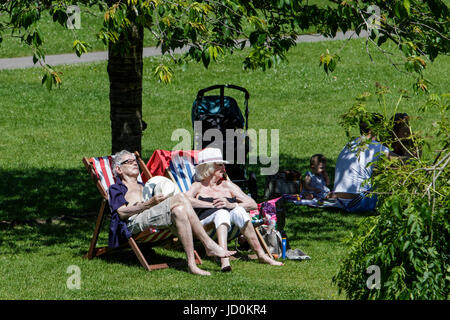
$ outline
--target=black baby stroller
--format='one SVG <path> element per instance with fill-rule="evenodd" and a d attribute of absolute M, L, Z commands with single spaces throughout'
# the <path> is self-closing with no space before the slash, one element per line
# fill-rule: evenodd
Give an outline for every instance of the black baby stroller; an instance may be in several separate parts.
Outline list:
<path fill-rule="evenodd" d="M 194 134 L 193 149 L 198 150 L 202 149 L 208 146 L 221 149 L 224 159 L 230 162 L 226 166 L 226 170 L 230 179 L 248 193 L 256 200 L 257 194 L 256 174 L 248 172 L 249 156 L 250 145 L 247 133 L 248 127 L 248 116 L 249 112 L 248 105 L 249 94 L 246 89 L 238 86 L 225 84 L 227 85 L 214 85 L 199 91 L 192 107 L 192 122 L 194 130 Z M 245 119 L 235 99 L 229 96 L 224 95 L 225 88 L 239 90 L 245 94 Z M 220 89 L 220 95 L 213 95 L 205 96 L 205 92 Z"/>

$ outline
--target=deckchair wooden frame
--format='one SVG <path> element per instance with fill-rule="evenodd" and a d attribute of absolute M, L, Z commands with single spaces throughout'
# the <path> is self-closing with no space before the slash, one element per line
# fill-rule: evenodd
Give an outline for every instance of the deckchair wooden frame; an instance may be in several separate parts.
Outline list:
<path fill-rule="evenodd" d="M 128 241 L 117 248 L 103 247 L 96 247 L 101 228 L 104 218 L 106 206 L 108 202 L 108 194 L 102 185 L 97 175 L 93 166 L 87 157 L 83 157 L 83 162 L 97 188 L 102 196 L 102 200 L 97 218 L 92 238 L 91 239 L 88 251 L 84 258 L 90 259 L 89 260 L 111 252 L 128 246 L 132 249 L 142 266 L 148 271 L 167 268 L 171 266 L 179 265 L 177 263 L 173 263 L 149 264 L 138 245 L 138 241 L 149 235 L 150 231 L 144 231 L 129 238 Z M 134 154 L 142 171 L 142 173 L 146 179 L 150 179 L 152 176 L 137 150 Z M 202 261 L 197 252 L 194 250 L 195 259 L 197 264 L 202 264 Z"/>

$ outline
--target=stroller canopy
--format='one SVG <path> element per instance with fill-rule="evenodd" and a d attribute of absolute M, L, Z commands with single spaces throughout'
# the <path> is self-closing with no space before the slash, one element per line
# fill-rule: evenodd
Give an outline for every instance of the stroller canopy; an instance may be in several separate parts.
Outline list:
<path fill-rule="evenodd" d="M 221 96 L 215 95 L 210 96 L 204 96 L 200 99 L 196 99 L 193 104 L 192 111 L 192 123 L 194 126 L 194 121 L 202 121 L 208 128 L 231 129 L 244 128 L 245 121 L 241 111 L 235 99 L 228 96 L 223 96 L 223 101 L 221 101 Z"/>

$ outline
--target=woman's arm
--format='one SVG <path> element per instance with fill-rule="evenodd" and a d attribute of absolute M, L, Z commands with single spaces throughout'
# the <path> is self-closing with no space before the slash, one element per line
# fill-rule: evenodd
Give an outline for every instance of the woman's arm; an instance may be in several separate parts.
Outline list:
<path fill-rule="evenodd" d="M 191 186 L 189 190 L 185 193 L 189 199 L 193 208 L 212 208 L 214 207 L 213 203 L 205 201 L 200 200 L 196 198 L 198 194 L 201 187 L 201 184 L 198 182 L 194 182 Z"/>
<path fill-rule="evenodd" d="M 241 188 L 239 186 L 228 180 L 227 180 L 223 182 L 225 187 L 230 190 L 232 196 L 236 197 L 237 203 L 247 211 L 254 210 L 258 208 L 257 204 L 254 199 L 253 199 L 243 192 Z"/>

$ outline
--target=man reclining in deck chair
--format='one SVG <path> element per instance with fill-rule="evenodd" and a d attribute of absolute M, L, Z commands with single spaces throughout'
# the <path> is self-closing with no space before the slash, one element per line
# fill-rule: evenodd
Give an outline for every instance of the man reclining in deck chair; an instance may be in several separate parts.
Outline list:
<path fill-rule="evenodd" d="M 126 221 L 129 231 L 135 234 L 151 228 L 156 228 L 160 229 L 171 228 L 178 236 L 186 253 L 188 268 L 191 273 L 201 275 L 210 275 L 210 273 L 197 267 L 195 261 L 193 241 L 193 234 L 204 244 L 208 256 L 216 256 L 222 258 L 227 258 L 236 252 L 224 249 L 218 245 L 208 236 L 193 209 L 188 198 L 182 192 L 171 197 L 166 197 L 162 195 L 157 195 L 143 202 L 143 189 L 144 185 L 138 181 L 139 169 L 135 156 L 129 152 L 124 150 L 113 155 L 113 172 L 117 178 L 117 182 L 109 187 L 109 193 L 111 212 L 113 213 L 117 212 L 122 221 Z"/>
<path fill-rule="evenodd" d="M 198 153 L 198 163 L 195 168 L 197 181 L 193 183 L 189 190 L 186 193 L 202 223 L 206 227 L 213 224 L 216 229 L 219 245 L 226 249 L 227 247 L 227 236 L 232 224 L 237 225 L 257 255 L 260 262 L 272 265 L 283 265 L 283 263 L 271 259 L 264 251 L 259 242 L 249 215 L 247 211 L 257 209 L 257 205 L 255 201 L 244 193 L 239 186 L 228 180 L 224 180 L 225 167 L 224 164 L 228 162 L 223 160 L 221 150 L 216 148 L 206 148 Z M 221 270 L 224 272 L 231 271 L 230 260 L 226 257 L 221 259 Z"/>

